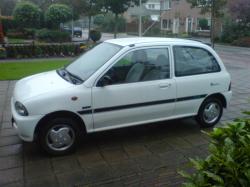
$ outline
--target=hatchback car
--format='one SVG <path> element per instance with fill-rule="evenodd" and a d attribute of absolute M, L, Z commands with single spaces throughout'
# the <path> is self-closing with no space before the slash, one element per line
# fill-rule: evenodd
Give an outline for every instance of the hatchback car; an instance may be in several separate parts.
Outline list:
<path fill-rule="evenodd" d="M 19 136 L 25 141 L 38 140 L 43 148 L 50 154 L 61 155 L 73 150 L 82 134 L 119 128 L 166 120 L 188 117 L 195 117 L 202 127 L 212 127 L 221 119 L 223 108 L 227 107 L 232 94 L 230 76 L 216 52 L 210 47 L 202 43 L 195 41 L 179 39 L 155 38 L 128 38 L 107 40 L 85 53 L 66 67 L 53 71 L 38 74 L 19 80 L 16 84 L 11 102 L 13 126 L 17 129 Z"/>

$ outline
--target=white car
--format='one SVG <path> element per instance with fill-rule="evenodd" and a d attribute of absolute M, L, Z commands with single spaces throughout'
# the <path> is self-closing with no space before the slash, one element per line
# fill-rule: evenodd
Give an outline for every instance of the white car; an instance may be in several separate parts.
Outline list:
<path fill-rule="evenodd" d="M 84 54 L 64 68 L 27 77 L 17 82 L 14 91 L 11 104 L 13 119 L 13 125 L 17 130 L 20 137 L 25 141 L 39 140 L 42 147 L 50 154 L 61 155 L 73 150 L 82 134 L 167 120 L 195 116 L 201 127 L 212 127 L 220 120 L 224 108 L 228 106 L 232 94 L 230 76 L 218 55 L 211 47 L 196 41 L 179 39 L 157 38 L 126 38 L 105 41 Z"/>

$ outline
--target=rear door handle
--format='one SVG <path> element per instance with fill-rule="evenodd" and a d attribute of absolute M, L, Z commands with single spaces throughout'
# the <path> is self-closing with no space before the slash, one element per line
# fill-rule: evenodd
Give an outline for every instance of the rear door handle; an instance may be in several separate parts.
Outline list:
<path fill-rule="evenodd" d="M 159 84 L 159 88 L 169 88 L 171 85 L 171 83 L 167 83 L 163 84 Z"/>

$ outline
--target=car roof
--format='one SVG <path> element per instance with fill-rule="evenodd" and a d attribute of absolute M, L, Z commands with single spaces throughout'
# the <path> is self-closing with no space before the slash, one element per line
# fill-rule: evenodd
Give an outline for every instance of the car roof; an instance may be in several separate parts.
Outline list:
<path fill-rule="evenodd" d="M 175 44 L 179 43 L 180 44 L 202 44 L 201 42 L 192 40 L 185 39 L 171 38 L 152 37 L 133 37 L 131 38 L 124 38 L 114 39 L 106 40 L 105 42 L 114 44 L 122 46 L 126 46 L 139 44 L 156 43 L 173 44 L 173 43 Z"/>

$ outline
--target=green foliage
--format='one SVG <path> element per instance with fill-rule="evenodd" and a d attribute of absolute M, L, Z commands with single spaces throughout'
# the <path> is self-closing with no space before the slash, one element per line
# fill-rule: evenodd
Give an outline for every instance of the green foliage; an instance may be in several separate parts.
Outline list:
<path fill-rule="evenodd" d="M 6 46 L 7 57 L 10 58 L 24 58 L 43 57 L 52 57 L 73 56 L 78 55 L 83 52 L 84 52 L 86 48 L 81 48 L 79 44 L 24 44 L 20 45 L 10 45 Z"/>
<path fill-rule="evenodd" d="M 0 47 L 0 59 L 2 59 L 6 58 L 6 49 L 2 47 Z"/>
<path fill-rule="evenodd" d="M 116 22 L 114 14 L 109 13 L 104 15 L 99 15 L 94 19 L 94 23 L 99 26 L 102 31 L 105 32 L 113 32 L 115 28 L 115 24 L 117 24 L 117 31 L 120 32 L 125 32 L 126 22 L 126 21 L 122 16 L 118 16 L 117 20 Z"/>
<path fill-rule="evenodd" d="M 236 40 L 233 41 L 232 44 L 237 46 L 246 47 L 250 47 L 250 37 L 243 37 L 241 38 L 240 38 Z"/>
<path fill-rule="evenodd" d="M 187 182 L 183 185 L 187 187 L 192 186 L 192 187 L 205 186 L 223 186 L 232 187 L 239 186 L 246 187 L 250 186 L 250 119 L 238 119 L 234 122 L 230 123 L 225 127 L 221 128 L 215 128 L 212 132 L 208 134 L 211 139 L 211 144 L 210 142 L 209 149 L 210 155 L 205 159 L 190 159 L 191 163 L 196 170 L 197 171 L 190 175 L 184 172 L 180 172 L 181 175 L 187 179 Z"/>
<path fill-rule="evenodd" d="M 90 33 L 90 37 L 92 41 L 96 42 L 100 40 L 101 38 L 101 32 L 97 30 L 91 30 Z"/>
<path fill-rule="evenodd" d="M 63 32 L 55 30 L 42 29 L 38 31 L 37 30 L 36 36 L 38 40 L 48 42 L 69 42 L 71 40 L 70 33 L 66 32 Z"/>
<path fill-rule="evenodd" d="M 194 0 L 187 0 L 187 2 L 191 4 L 191 7 L 195 7 L 199 6 L 201 9 L 201 13 L 203 14 L 207 13 L 211 13 L 211 8 L 214 7 L 214 13 L 215 17 L 219 17 L 223 15 L 223 9 L 224 11 L 223 7 L 226 5 L 227 1 L 228 0 L 198 0 L 200 1 Z M 212 6 L 212 1 L 213 3 L 214 6 Z"/>
<path fill-rule="evenodd" d="M 19 27 L 20 28 L 35 28 L 40 26 L 41 18 L 41 12 L 39 8 L 39 7 L 32 3 L 27 1 L 23 1 L 21 2 L 16 4 L 16 6 L 13 12 L 14 19 L 15 21 Z"/>
<path fill-rule="evenodd" d="M 199 22 L 199 27 L 203 30 L 208 30 L 209 28 L 208 24 L 208 20 L 204 18 L 202 19 L 200 19 Z"/>
<path fill-rule="evenodd" d="M 241 38 L 246 38 L 250 37 L 250 26 L 248 25 L 243 24 L 235 22 L 230 19 L 226 19 L 223 28 L 224 28 L 223 31 L 221 38 L 221 41 L 225 43 L 231 43 L 237 40 L 241 40 Z"/>
<path fill-rule="evenodd" d="M 62 23 L 63 23 L 71 19 L 72 17 L 72 11 L 69 7 L 69 6 L 62 4 L 52 4 L 47 10 L 45 13 L 45 20 L 49 28 L 59 28 L 61 22 Z"/>

